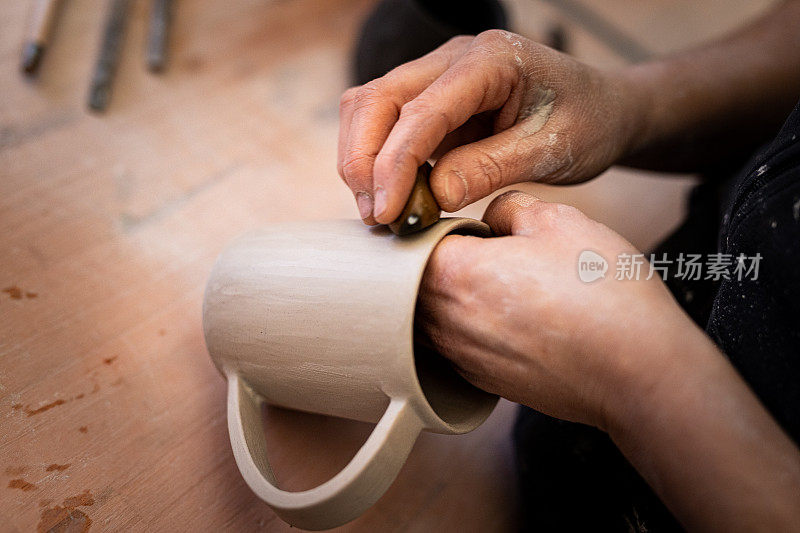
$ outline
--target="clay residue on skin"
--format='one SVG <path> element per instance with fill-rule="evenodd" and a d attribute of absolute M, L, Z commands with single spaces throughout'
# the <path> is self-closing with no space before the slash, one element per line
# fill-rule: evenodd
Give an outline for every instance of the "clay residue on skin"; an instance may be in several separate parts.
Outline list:
<path fill-rule="evenodd" d="M 504 37 L 507 40 L 516 48 L 520 48 L 520 49 L 524 46 L 521 40 L 519 35 L 513 33 L 505 30 L 500 30 L 500 32 Z"/>
<path fill-rule="evenodd" d="M 520 109 L 518 116 L 517 122 L 521 130 L 527 135 L 533 135 L 542 129 L 548 120 L 552 112 L 556 96 L 555 90 L 546 88 L 539 88 L 534 91 L 532 103 Z"/>
<path fill-rule="evenodd" d="M 524 48 L 524 44 L 518 35 L 512 33 L 504 30 L 501 31 L 501 32 L 505 39 L 516 49 L 522 51 Z M 514 56 L 516 63 L 522 67 L 523 61 L 519 54 L 515 50 Z"/>
<path fill-rule="evenodd" d="M 95 503 L 93 496 L 88 489 L 81 494 L 65 499 L 61 505 L 46 508 L 41 511 L 41 515 L 37 530 L 39 533 L 62 532 L 69 532 L 82 533 L 88 531 L 92 523 L 92 521 L 89 516 L 77 507 L 90 506 Z"/>
<path fill-rule="evenodd" d="M 20 479 L 14 479 L 9 481 L 8 488 L 13 489 L 18 489 L 27 492 L 32 491 L 37 489 L 36 485 L 28 482 L 23 479 L 19 478 Z"/>
<path fill-rule="evenodd" d="M 571 146 L 568 141 L 564 142 L 560 140 L 557 133 L 552 133 L 548 135 L 548 140 L 545 145 L 541 159 L 535 166 L 534 171 L 536 175 L 546 179 L 542 182 L 551 183 L 558 179 L 563 179 L 565 176 L 563 171 L 570 168 L 574 162 L 572 152 Z"/>
<path fill-rule="evenodd" d="M 23 474 L 27 471 L 27 467 L 23 466 L 10 466 L 5 468 L 5 474 L 11 476 L 18 476 Z"/>
<path fill-rule="evenodd" d="M 54 464 L 56 463 L 49 465 L 46 469 L 47 472 L 58 471 L 63 471 L 70 467 L 72 465 L 70 464 Z"/>

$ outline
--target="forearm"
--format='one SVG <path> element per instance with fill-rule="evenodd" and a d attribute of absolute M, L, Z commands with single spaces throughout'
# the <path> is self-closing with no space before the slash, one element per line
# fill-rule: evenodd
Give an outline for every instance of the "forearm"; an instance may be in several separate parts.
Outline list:
<path fill-rule="evenodd" d="M 724 357 L 700 330 L 694 327 L 692 333 L 676 333 L 657 345 L 671 357 L 658 357 L 669 364 L 652 368 L 650 383 L 635 390 L 618 410 L 622 414 L 609 424 L 609 433 L 621 450 L 683 524 L 691 529 L 727 531 L 782 531 L 796 528 L 800 520 L 800 452 L 771 417 Z"/>
<path fill-rule="evenodd" d="M 800 0 L 790 0 L 780 5 L 754 23 L 721 40 L 681 54 L 630 67 L 623 74 L 635 89 L 633 140 L 623 164 L 663 170 L 686 171 L 703 171 L 724 165 L 726 160 L 758 145 L 774 134 L 800 96 Z"/>

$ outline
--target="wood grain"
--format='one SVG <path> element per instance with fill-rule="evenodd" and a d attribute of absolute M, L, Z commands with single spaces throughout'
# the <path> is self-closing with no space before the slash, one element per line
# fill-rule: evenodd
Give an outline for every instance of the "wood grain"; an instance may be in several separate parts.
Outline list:
<path fill-rule="evenodd" d="M 85 111 L 86 92 L 101 35 L 105 3 L 71 0 L 65 4 L 36 81 L 18 75 L 19 54 L 28 23 L 28 2 L 4 2 L 0 10 L 0 393 L 0 531 L 46 530 L 55 526 L 95 530 L 289 530 L 246 486 L 234 465 L 225 424 L 225 384 L 205 353 L 200 321 L 202 290 L 215 257 L 231 238 L 271 221 L 355 217 L 354 201 L 335 175 L 338 98 L 347 85 L 347 56 L 358 24 L 372 4 L 366 0 L 176 1 L 168 71 L 157 77 L 146 72 L 144 54 L 149 2 L 135 1 L 110 106 L 103 116 Z M 515 478 L 509 434 L 515 407 L 504 401 L 486 423 L 468 436 L 422 435 L 395 483 L 368 513 L 342 529 L 350 531 L 502 531 L 514 528 Z M 681 218 L 683 193 L 691 182 L 664 180 L 613 170 L 590 185 L 566 189 L 525 186 L 545 198 L 573 203 L 643 247 L 653 243 Z M 370 425 L 270 408 L 266 411 L 267 439 L 278 479 L 291 490 L 311 487 L 338 471 L 366 438 Z M 566 23 L 579 57 L 604 66 L 621 64 L 602 43 L 542 2 L 509 1 L 522 32 L 554 17 Z M 681 19 L 663 0 L 657 18 L 625 2 L 586 2 L 644 28 L 630 34 L 662 40 L 644 43 L 651 50 L 673 49 L 698 35 L 683 35 L 658 21 Z M 710 35 L 718 33 L 713 13 L 697 20 L 687 2 L 680 3 L 687 19 Z M 714 1 L 729 27 L 737 19 L 729 2 Z M 485 201 L 460 213 L 480 217 Z"/>
<path fill-rule="evenodd" d="M 0 531 L 27 531 L 62 526 L 95 530 L 289 530 L 245 485 L 233 461 L 225 423 L 225 384 L 206 354 L 200 321 L 202 290 L 216 255 L 232 237 L 270 221 L 354 217 L 351 197 L 334 173 L 338 96 L 346 87 L 346 56 L 354 30 L 369 4 L 352 1 L 229 2 L 177 2 L 170 69 L 162 76 L 148 75 L 143 62 L 148 3 L 136 1 L 110 106 L 105 116 L 84 111 L 85 94 L 102 27 L 103 11 L 87 0 L 74 0 L 65 5 L 38 80 L 30 83 L 15 74 L 27 15 L 26 2 L 6 3 L 0 21 L 2 60 L 0 122 L 0 291 L 0 333 Z M 396 482 L 369 512 L 343 529 L 365 531 L 442 526 L 444 530 L 466 523 L 483 530 L 505 530 L 512 522 L 514 482 L 508 431 L 514 408 L 506 402 L 483 428 L 463 438 L 425 434 Z M 266 413 L 268 441 L 278 477 L 290 489 L 312 486 L 343 467 L 365 439 L 371 425 L 271 409 Z"/>

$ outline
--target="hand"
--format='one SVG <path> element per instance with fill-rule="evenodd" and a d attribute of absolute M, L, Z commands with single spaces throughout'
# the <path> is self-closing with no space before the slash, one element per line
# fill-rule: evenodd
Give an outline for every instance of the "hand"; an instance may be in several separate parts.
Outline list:
<path fill-rule="evenodd" d="M 657 274 L 647 281 L 647 264 L 639 280 L 615 280 L 613 264 L 619 253 L 638 253 L 629 243 L 613 231 L 569 206 L 545 202 L 518 191 L 498 196 L 486 210 L 485 220 L 499 237 L 486 239 L 466 236 L 448 236 L 435 248 L 422 282 L 417 314 L 422 332 L 443 355 L 451 360 L 466 379 L 479 387 L 557 417 L 605 428 L 621 415 L 630 401 L 639 401 L 677 361 L 663 354 L 678 350 L 676 342 L 700 342 L 712 348 L 710 342 L 681 310 Z M 578 255 L 587 248 L 601 254 L 611 265 L 606 277 L 587 284 L 578 279 Z"/>
<path fill-rule="evenodd" d="M 636 85 L 621 75 L 598 71 L 547 47 L 506 31 L 492 30 L 473 36 L 459 36 L 427 55 L 397 68 L 378 80 L 347 90 L 341 98 L 338 171 L 355 195 L 361 217 L 369 224 L 390 223 L 400 214 L 413 184 L 416 168 L 430 158 L 439 156 L 430 179 L 434 194 L 443 210 L 453 212 L 509 184 L 530 180 L 552 183 L 575 183 L 596 176 L 624 155 L 635 137 L 642 100 Z"/>

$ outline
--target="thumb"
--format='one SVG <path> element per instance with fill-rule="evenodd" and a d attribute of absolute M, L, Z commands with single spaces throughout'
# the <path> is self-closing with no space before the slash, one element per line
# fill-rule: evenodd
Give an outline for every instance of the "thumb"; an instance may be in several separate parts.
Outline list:
<path fill-rule="evenodd" d="M 506 130 L 475 142 L 458 147 L 444 154 L 436 163 L 430 177 L 431 188 L 439 204 L 445 211 L 452 212 L 489 195 L 495 191 L 509 185 L 526 181 L 551 182 L 563 177 L 569 172 L 573 162 L 572 153 L 567 143 L 562 142 L 558 133 L 530 132 L 531 125 L 522 122 Z"/>
<path fill-rule="evenodd" d="M 535 219 L 541 211 L 553 205 L 534 196 L 523 192 L 514 190 L 506 192 L 494 198 L 485 211 L 483 219 L 490 227 L 496 236 L 519 235 L 526 235 L 530 233 Z"/>

